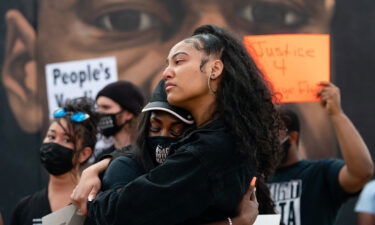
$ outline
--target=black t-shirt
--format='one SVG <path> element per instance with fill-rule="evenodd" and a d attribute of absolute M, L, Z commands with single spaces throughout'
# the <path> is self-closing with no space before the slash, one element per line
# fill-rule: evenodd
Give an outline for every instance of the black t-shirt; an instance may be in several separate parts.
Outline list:
<path fill-rule="evenodd" d="M 43 189 L 31 195 L 26 197 L 19 202 L 13 212 L 11 220 L 11 225 L 42 225 L 42 217 L 47 215 L 51 213 L 51 210 L 49 202 L 48 197 L 47 189 Z"/>
<path fill-rule="evenodd" d="M 330 225 L 334 224 L 338 210 L 342 204 L 351 194 L 345 192 L 342 188 L 339 183 L 338 177 L 340 169 L 344 166 L 344 161 L 336 159 L 326 159 L 328 160 L 310 161 L 303 160 L 290 166 L 278 169 L 269 184 L 271 195 L 275 203 L 277 212 L 281 214 L 282 218 L 282 222 L 286 225 Z"/>

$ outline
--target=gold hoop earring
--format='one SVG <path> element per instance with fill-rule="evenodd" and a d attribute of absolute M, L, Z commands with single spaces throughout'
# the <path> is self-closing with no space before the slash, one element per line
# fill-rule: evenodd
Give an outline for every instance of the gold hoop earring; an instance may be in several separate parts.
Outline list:
<path fill-rule="evenodd" d="M 210 80 L 213 80 L 212 75 L 211 73 L 211 76 L 208 77 L 208 87 L 210 91 L 214 94 L 218 93 L 216 92 L 218 91 L 214 91 L 211 87 L 210 84 Z"/>

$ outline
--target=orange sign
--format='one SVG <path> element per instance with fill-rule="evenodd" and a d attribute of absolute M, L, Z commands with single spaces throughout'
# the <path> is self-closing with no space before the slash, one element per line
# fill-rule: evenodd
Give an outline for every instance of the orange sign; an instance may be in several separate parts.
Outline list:
<path fill-rule="evenodd" d="M 256 35 L 244 37 L 244 44 L 250 54 L 254 59 L 259 67 L 272 84 L 274 91 L 282 96 L 278 97 L 281 102 L 299 102 L 318 101 L 316 95 L 320 88 L 317 83 L 323 81 L 329 81 L 330 75 L 330 60 L 329 56 L 330 48 L 328 34 L 281 34 L 279 35 Z"/>

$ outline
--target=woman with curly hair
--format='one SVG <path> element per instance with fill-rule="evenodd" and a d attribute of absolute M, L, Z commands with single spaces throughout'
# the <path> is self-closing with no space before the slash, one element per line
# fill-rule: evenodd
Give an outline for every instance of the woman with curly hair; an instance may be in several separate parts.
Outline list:
<path fill-rule="evenodd" d="M 235 216 L 238 203 L 248 187 L 251 177 L 258 176 L 258 183 L 264 184 L 264 180 L 273 170 L 276 163 L 279 146 L 278 134 L 279 130 L 278 117 L 272 101 L 272 96 L 263 76 L 240 42 L 221 28 L 209 25 L 198 28 L 192 36 L 176 44 L 171 50 L 167 59 L 167 67 L 163 74 L 168 101 L 172 105 L 189 110 L 195 119 L 196 129 L 169 148 L 175 153 L 169 156 L 164 163 L 120 189 L 106 191 L 98 195 L 96 199 L 88 204 L 88 215 L 94 217 L 102 224 L 199 224 L 226 219 L 232 224 L 231 218 Z M 85 214 L 86 199 L 73 196 Z M 265 203 L 272 205 L 265 187 L 263 195 Z"/>
<path fill-rule="evenodd" d="M 97 132 L 97 123 L 98 119 L 94 109 L 94 102 L 87 98 L 79 98 L 68 101 L 62 108 L 57 109 L 54 113 L 54 117 L 49 127 L 40 149 L 40 158 L 42 163 L 49 175 L 49 181 L 47 187 L 31 195 L 26 197 L 19 202 L 13 212 L 11 223 L 13 225 L 17 225 L 42 224 L 42 217 L 66 206 L 70 203 L 70 194 L 79 181 L 81 172 L 90 156 L 95 145 Z"/>

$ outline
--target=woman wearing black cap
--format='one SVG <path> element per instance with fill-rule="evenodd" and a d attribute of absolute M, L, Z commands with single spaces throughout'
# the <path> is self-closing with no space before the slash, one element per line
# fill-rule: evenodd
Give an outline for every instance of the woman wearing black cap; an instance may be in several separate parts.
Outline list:
<path fill-rule="evenodd" d="M 116 159 L 112 161 L 103 177 L 103 185 L 102 190 L 107 190 L 113 188 L 117 188 L 125 185 L 139 176 L 146 173 L 163 163 L 169 154 L 169 148 L 172 143 L 176 142 L 182 138 L 190 126 L 195 122 L 189 112 L 180 108 L 169 105 L 167 101 L 166 94 L 164 90 L 164 82 L 160 82 L 153 95 L 149 103 L 142 110 L 143 114 L 140 121 L 138 134 L 136 140 L 136 145 L 131 147 L 126 147 L 117 154 L 112 154 Z"/>
<path fill-rule="evenodd" d="M 162 164 L 168 155 L 173 153 L 169 151 L 171 144 L 179 140 L 191 129 L 194 122 L 190 113 L 185 110 L 168 104 L 165 88 L 163 79 L 156 88 L 150 102 L 146 105 L 142 111 L 144 113 L 140 122 L 138 137 L 136 143 L 136 147 L 126 147 L 119 152 L 109 155 L 115 158 L 106 170 L 102 179 L 102 191 L 120 188 L 143 174 L 147 173 L 154 168 Z M 249 221 L 255 220 L 257 213 L 256 209 L 257 207 L 256 198 L 252 191 L 253 186 L 244 197 L 239 205 L 239 215 L 232 219 L 238 224 L 245 224 Z M 87 189 L 93 188 L 96 190 L 90 190 L 96 193 L 97 189 L 101 186 L 98 175 L 107 167 L 109 159 L 104 159 L 100 164 L 105 166 L 99 166 L 95 165 L 86 170 L 84 175 L 81 180 L 85 185 Z M 212 223 L 211 225 L 217 225 L 226 224 L 227 220 Z M 90 178 L 96 184 L 90 187 Z M 97 199 L 101 198 L 100 192 Z M 95 220 L 95 216 L 91 219 Z M 90 198 L 95 198 L 91 195 Z"/>
<path fill-rule="evenodd" d="M 185 138 L 172 146 L 170 150 L 175 152 L 163 164 L 125 186 L 118 192 L 114 190 L 106 191 L 102 200 L 90 202 L 89 215 L 100 215 L 102 224 L 199 224 L 228 217 L 228 224 L 232 224 L 231 217 L 235 216 L 237 205 L 248 186 L 249 180 L 255 175 L 262 184 L 275 167 L 279 145 L 278 134 L 279 130 L 277 113 L 272 102 L 272 96 L 261 73 L 240 42 L 219 27 L 207 25 L 197 29 L 192 37 L 186 39 L 175 45 L 171 50 L 168 57 L 168 66 L 163 73 L 169 103 L 183 108 L 191 112 L 195 120 L 197 129 L 193 131 Z M 272 205 L 268 195 L 264 195 L 265 201 Z M 85 205 L 80 204 L 84 213 Z"/>

